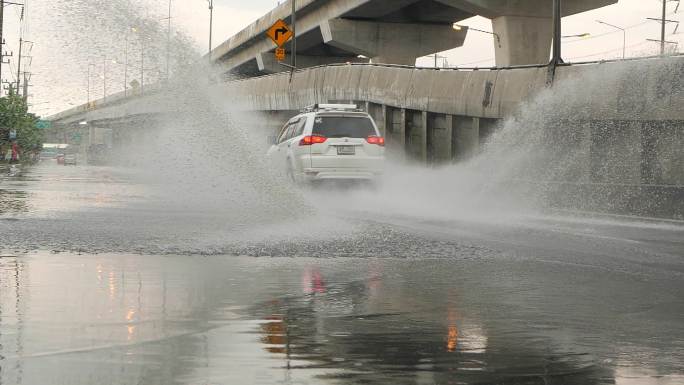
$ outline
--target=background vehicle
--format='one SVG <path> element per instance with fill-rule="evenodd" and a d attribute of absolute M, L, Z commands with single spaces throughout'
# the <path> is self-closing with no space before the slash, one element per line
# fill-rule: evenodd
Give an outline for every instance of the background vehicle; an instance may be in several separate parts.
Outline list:
<path fill-rule="evenodd" d="M 384 165 L 385 141 L 371 117 L 365 112 L 358 109 L 356 105 L 346 104 L 319 104 L 308 107 L 304 111 L 287 122 L 266 155 L 295 182 L 307 182 L 329 180 L 375 180 L 382 174 Z"/>
<path fill-rule="evenodd" d="M 65 152 L 69 146 L 68 144 L 58 144 L 44 143 L 40 155 L 40 160 L 46 160 L 57 159 L 61 156 L 63 158 Z"/>
<path fill-rule="evenodd" d="M 64 165 L 76 165 L 77 163 L 78 158 L 77 151 L 78 153 L 78 148 L 76 147 L 70 146 L 66 149 L 64 157 Z"/>
<path fill-rule="evenodd" d="M 64 157 L 64 165 L 76 165 L 77 163 L 77 155 L 75 154 L 66 154 Z"/>

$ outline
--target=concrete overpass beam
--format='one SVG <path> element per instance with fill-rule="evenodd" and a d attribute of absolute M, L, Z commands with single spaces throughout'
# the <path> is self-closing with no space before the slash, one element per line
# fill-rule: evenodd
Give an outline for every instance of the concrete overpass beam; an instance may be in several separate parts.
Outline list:
<path fill-rule="evenodd" d="M 507 16 L 502 16 L 492 19 L 492 24 L 494 32 L 499 36 L 500 42 L 495 43 L 496 61 L 496 65 L 501 67 L 505 66 L 535 64 L 547 64 L 550 59 L 550 54 L 552 43 L 552 17 L 544 17 Z"/>
<path fill-rule="evenodd" d="M 450 25 L 395 23 L 386 23 L 340 19 L 333 19 L 321 24 L 321 31 L 324 43 L 346 51 L 372 58 L 373 62 L 380 63 L 414 65 L 417 58 L 430 54 L 443 51 L 462 46 L 468 30 L 455 31 Z"/>
<path fill-rule="evenodd" d="M 297 68 L 306 68 L 329 64 L 344 63 L 368 63 L 368 59 L 355 57 L 319 56 L 315 56 L 297 55 Z M 277 73 L 287 71 L 290 69 L 289 68 L 278 63 L 273 53 L 269 52 L 270 53 L 261 53 L 256 56 L 256 59 L 259 71 L 265 73 Z M 291 64 L 291 55 L 287 54 L 283 63 L 287 64 Z"/>

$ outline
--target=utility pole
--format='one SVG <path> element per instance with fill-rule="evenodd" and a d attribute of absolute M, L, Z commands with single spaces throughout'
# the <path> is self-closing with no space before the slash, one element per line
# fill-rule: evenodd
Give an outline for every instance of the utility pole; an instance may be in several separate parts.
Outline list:
<path fill-rule="evenodd" d="M 0 83 L 2 79 L 2 65 L 4 62 L 3 46 L 4 46 L 3 30 L 4 16 L 4 0 L 0 0 Z M 0 96 L 2 96 L 2 91 L 0 88 Z"/>
<path fill-rule="evenodd" d="M 16 91 L 18 96 L 19 94 L 19 90 L 21 89 L 20 85 L 21 79 L 20 81 L 21 65 L 22 54 L 23 38 L 21 37 L 20 36 L 19 43 L 18 63 L 17 68 L 17 86 Z"/>
<path fill-rule="evenodd" d="M 561 51 L 562 47 L 561 43 L 562 39 L 562 0 L 553 0 L 553 56 L 551 61 L 549 64 L 547 82 L 548 85 L 552 85 L 554 81 L 557 67 L 563 63 Z"/>
<path fill-rule="evenodd" d="M 3 47 L 6 43 L 5 39 L 3 35 L 4 25 L 4 7 L 7 5 L 18 5 L 23 6 L 23 4 L 15 2 L 12 2 L 4 0 L 0 0 L 0 81 L 2 81 L 2 64 L 9 64 L 9 61 L 5 61 L 4 58 L 13 56 L 13 53 L 8 54 L 4 51 Z M 0 86 L 0 97 L 2 94 L 2 89 Z M 22 20 L 23 18 L 23 9 L 22 11 Z"/>
<path fill-rule="evenodd" d="M 647 18 L 648 20 L 652 20 L 661 23 L 661 34 L 660 39 L 647 39 L 648 41 L 659 42 L 660 44 L 660 54 L 661 56 L 665 54 L 665 50 L 666 44 L 672 44 L 676 45 L 678 43 L 675 41 L 666 41 L 666 23 L 674 23 L 678 26 L 675 29 L 675 34 L 677 30 L 679 25 L 679 21 L 675 20 L 670 20 L 666 18 L 667 14 L 667 2 L 670 1 L 677 2 L 679 5 L 679 0 L 662 0 L 662 13 L 661 17 L 657 18 Z"/>
<path fill-rule="evenodd" d="M 297 65 L 297 55 L 296 32 L 296 0 L 291 0 L 292 4 L 292 13 L 291 17 L 292 27 L 291 25 L 292 33 L 292 46 L 291 44 L 292 50 L 291 54 L 292 60 L 292 72 L 296 71 Z"/>
<path fill-rule="evenodd" d="M 27 102 L 28 97 L 29 81 L 30 77 L 30 73 L 24 72 L 23 73 L 24 78 L 23 91 L 23 98 L 24 102 Z"/>
<path fill-rule="evenodd" d="M 660 54 L 663 55 L 665 54 L 665 45 L 666 23 L 667 1 L 668 0 L 662 0 L 662 12 L 661 33 L 661 43 Z"/>
<path fill-rule="evenodd" d="M 557 65 L 563 63 L 562 56 L 562 47 L 561 43 L 562 31 L 562 0 L 553 0 L 553 61 L 554 65 Z"/>
<path fill-rule="evenodd" d="M 166 59 L 166 80 L 168 83 L 170 71 L 170 57 L 171 35 L 171 20 L 172 4 L 172 0 L 169 0 L 168 11 L 168 23 L 167 36 Z"/>

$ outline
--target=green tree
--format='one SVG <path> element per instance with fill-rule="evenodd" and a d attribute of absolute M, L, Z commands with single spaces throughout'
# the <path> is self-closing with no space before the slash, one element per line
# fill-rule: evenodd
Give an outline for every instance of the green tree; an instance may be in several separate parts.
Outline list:
<path fill-rule="evenodd" d="M 21 96 L 13 95 L 0 98 L 0 146 L 6 147 L 9 143 L 9 132 L 16 129 L 17 135 L 17 141 L 23 152 L 37 150 L 41 148 L 43 140 L 42 135 L 42 130 L 36 128 L 36 123 L 38 119 L 34 114 L 28 113 L 28 106 Z"/>

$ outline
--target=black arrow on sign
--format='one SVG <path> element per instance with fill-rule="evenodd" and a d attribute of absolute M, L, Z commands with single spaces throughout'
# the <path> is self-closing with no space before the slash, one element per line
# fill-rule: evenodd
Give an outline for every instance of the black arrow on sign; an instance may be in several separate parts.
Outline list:
<path fill-rule="evenodd" d="M 280 34 L 286 35 L 289 31 L 290 32 L 286 27 L 282 27 L 280 28 L 275 30 L 275 38 L 276 40 L 280 40 L 279 37 Z"/>

